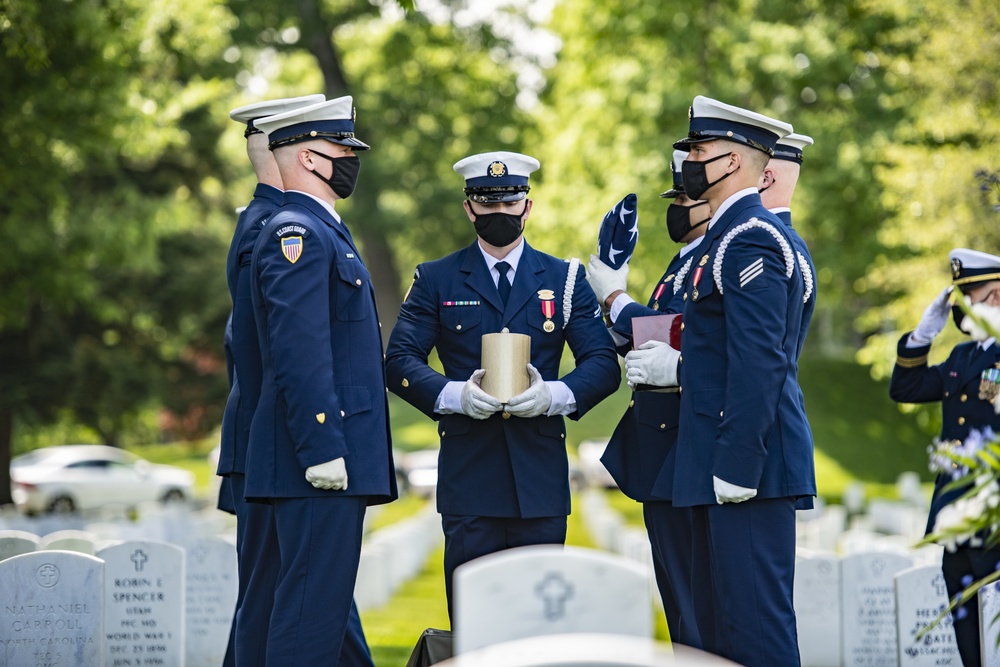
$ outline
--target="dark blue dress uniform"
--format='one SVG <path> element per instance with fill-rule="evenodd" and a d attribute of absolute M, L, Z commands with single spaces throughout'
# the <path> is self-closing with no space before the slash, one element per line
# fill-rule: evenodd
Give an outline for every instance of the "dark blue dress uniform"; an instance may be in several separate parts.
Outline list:
<path fill-rule="evenodd" d="M 253 301 L 262 356 L 263 378 L 260 400 L 252 423 L 247 462 L 246 497 L 271 501 L 275 524 L 267 546 L 280 554 L 281 562 L 267 642 L 268 664 L 305 664 L 340 655 L 342 638 L 353 610 L 353 592 L 360 552 L 365 506 L 390 501 L 396 497 L 380 334 L 371 278 L 346 226 L 331 215 L 320 202 L 303 193 L 286 192 L 281 210 L 269 220 L 258 238 L 252 259 Z M 307 467 L 344 457 L 348 475 L 347 491 L 317 490 L 304 477 Z M 320 637 L 326 651 L 320 656 L 305 653 Z M 352 650 L 350 632 L 344 650 Z"/>
<path fill-rule="evenodd" d="M 220 489 L 220 496 L 228 487 L 231 504 L 237 517 L 237 550 L 240 576 L 233 630 L 233 649 L 240 665 L 264 664 L 264 652 L 275 580 L 280 567 L 276 554 L 268 553 L 263 537 L 271 530 L 272 516 L 270 504 L 247 503 L 244 498 L 247 449 L 251 423 L 260 393 L 262 372 L 259 345 L 252 301 L 250 268 L 253 249 L 261 228 L 280 206 L 283 192 L 274 187 L 258 183 L 252 200 L 240 214 L 227 258 L 227 280 L 233 304 L 231 316 L 232 332 L 231 351 L 234 369 L 231 391 L 225 408 L 217 473 L 225 480 Z"/>
<path fill-rule="evenodd" d="M 569 321 L 564 323 L 563 301 L 570 264 L 524 245 L 505 308 L 477 242 L 441 259 L 419 265 L 410 291 L 402 307 L 387 349 L 386 365 L 389 389 L 439 423 L 440 447 L 436 508 L 443 515 L 446 537 L 445 571 L 449 602 L 452 570 L 468 560 L 512 546 L 565 541 L 565 518 L 571 510 L 563 416 L 541 416 L 529 420 L 496 413 L 484 421 L 460 414 L 437 414 L 433 408 L 448 381 L 466 381 L 481 365 L 481 336 L 505 329 L 531 337 L 531 362 L 545 380 L 562 380 L 575 395 L 576 412 L 569 416 L 576 420 L 617 388 L 621 375 L 613 344 L 600 316 L 600 309 L 581 267 L 574 280 Z M 559 379 L 560 358 L 567 343 L 575 357 L 576 369 Z M 553 293 L 555 308 L 549 324 L 539 291 Z M 427 365 L 428 355 L 435 347 L 443 367 L 443 375 Z M 482 529 L 482 516 L 499 519 Z"/>
<path fill-rule="evenodd" d="M 700 648 L 702 644 L 694 616 L 691 553 L 685 546 L 691 543 L 691 509 L 672 506 L 672 496 L 680 402 L 680 394 L 676 392 L 634 391 L 629 406 L 612 435 L 601 461 L 626 496 L 643 503 L 643 514 L 652 550 L 654 571 L 672 641 Z M 645 306 L 634 302 L 624 307 L 613 324 L 613 331 L 626 338 L 632 338 L 632 318 L 646 316 L 682 312 L 684 288 L 693 262 L 690 251 L 683 256 L 679 253 L 672 259 Z M 630 349 L 626 346 L 618 350 L 623 355 Z"/>
<path fill-rule="evenodd" d="M 796 499 L 816 494 L 811 434 L 802 406 L 797 379 L 797 359 L 802 321 L 804 285 L 790 238 L 784 225 L 761 205 L 759 195 L 751 193 L 736 199 L 712 226 L 693 255 L 692 275 L 684 293 L 684 325 L 679 373 L 682 395 L 672 501 L 677 506 L 695 506 L 695 580 L 712 583 L 716 625 L 701 633 L 707 649 L 744 664 L 799 664 L 791 590 L 794 570 L 795 529 L 794 514 Z M 743 503 L 716 505 L 713 476 L 742 487 L 757 489 L 756 497 Z M 713 604 L 709 595 L 695 597 L 697 605 Z M 710 562 L 709 572 L 698 570 Z"/>
<path fill-rule="evenodd" d="M 898 343 L 896 361 L 890 383 L 890 395 L 896 402 L 915 403 L 942 402 L 942 440 L 964 440 L 972 429 L 990 428 L 1000 433 L 1000 417 L 995 413 L 993 404 L 979 396 L 981 378 L 984 371 L 1000 369 L 1000 346 L 995 342 L 984 351 L 976 341 L 956 345 L 944 363 L 928 366 L 929 345 L 907 348 L 908 332 Z M 953 552 L 945 551 L 942 565 L 949 596 L 953 597 L 971 582 L 995 571 L 1000 560 L 1000 549 L 984 549 L 961 545 Z M 965 666 L 979 665 L 979 618 L 977 602 L 975 598 L 963 606 L 964 612 L 953 621 L 959 648 Z M 948 475 L 942 474 L 937 477 L 926 530 L 932 532 L 938 512 L 946 505 L 961 496 L 967 489 L 954 489 L 946 493 L 943 488 L 953 480 Z M 970 575 L 973 579 L 965 582 L 962 578 Z"/>

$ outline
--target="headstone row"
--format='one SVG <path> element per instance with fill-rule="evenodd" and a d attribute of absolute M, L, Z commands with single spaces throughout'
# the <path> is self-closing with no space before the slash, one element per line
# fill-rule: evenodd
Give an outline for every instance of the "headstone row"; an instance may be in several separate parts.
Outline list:
<path fill-rule="evenodd" d="M 98 550 L 95 556 L 67 550 L 33 551 L 10 557 L 0 563 L 0 665 L 44 665 L 51 667 L 216 666 L 222 664 L 236 597 L 236 558 L 232 543 L 214 537 L 193 540 L 186 549 L 166 543 L 149 541 L 127 541 Z"/>

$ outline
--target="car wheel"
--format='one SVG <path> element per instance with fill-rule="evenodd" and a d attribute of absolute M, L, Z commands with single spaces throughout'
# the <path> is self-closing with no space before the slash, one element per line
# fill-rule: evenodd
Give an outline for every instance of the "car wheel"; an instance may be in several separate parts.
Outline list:
<path fill-rule="evenodd" d="M 75 510 L 75 504 L 72 498 L 64 495 L 65 496 L 56 496 L 49 505 L 48 511 L 53 514 L 72 514 Z"/>
<path fill-rule="evenodd" d="M 180 503 L 186 500 L 185 494 L 180 489 L 171 489 L 162 497 L 162 502 L 166 504 L 173 503 Z"/>

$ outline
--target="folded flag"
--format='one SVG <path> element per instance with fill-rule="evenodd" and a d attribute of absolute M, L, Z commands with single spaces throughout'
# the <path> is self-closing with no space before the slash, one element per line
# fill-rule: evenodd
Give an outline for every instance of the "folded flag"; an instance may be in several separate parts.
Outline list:
<path fill-rule="evenodd" d="M 637 211 L 637 195 L 630 192 L 605 215 L 600 228 L 598 242 L 598 254 L 602 262 L 615 269 L 620 268 L 630 260 L 634 252 L 638 236 Z"/>

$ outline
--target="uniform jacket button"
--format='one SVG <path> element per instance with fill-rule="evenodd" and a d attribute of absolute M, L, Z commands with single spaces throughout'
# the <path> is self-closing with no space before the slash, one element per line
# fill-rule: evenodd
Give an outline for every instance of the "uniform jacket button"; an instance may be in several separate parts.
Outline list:
<path fill-rule="evenodd" d="M 966 402 L 968 398 L 966 394 L 962 394 L 960 397 L 960 401 L 964 403 L 965 402 Z"/>
<path fill-rule="evenodd" d="M 356 279 L 356 284 L 360 286 L 361 284 L 362 286 L 362 280 L 360 279 Z"/>
<path fill-rule="evenodd" d="M 506 420 L 506 419 L 510 419 L 511 416 L 509 412 L 504 411 L 502 414 L 502 418 Z"/>
<path fill-rule="evenodd" d="M 342 411 L 341 409 L 340 414 L 342 418 L 346 417 L 346 413 L 343 409 Z"/>
<path fill-rule="evenodd" d="M 663 430 L 666 428 L 665 422 L 660 424 L 660 429 Z"/>
<path fill-rule="evenodd" d="M 966 421 L 964 417 L 959 417 L 958 420 L 958 424 L 960 425 L 964 425 L 965 421 Z"/>
<path fill-rule="evenodd" d="M 683 331 L 685 327 L 685 324 L 682 322 L 680 325 L 680 330 Z"/>
<path fill-rule="evenodd" d="M 634 407 L 635 402 L 634 399 L 632 400 L 630 400 L 629 407 Z"/>
<path fill-rule="evenodd" d="M 462 329 L 462 325 L 461 324 L 457 324 L 456 326 L 456 330 L 460 330 Z"/>

